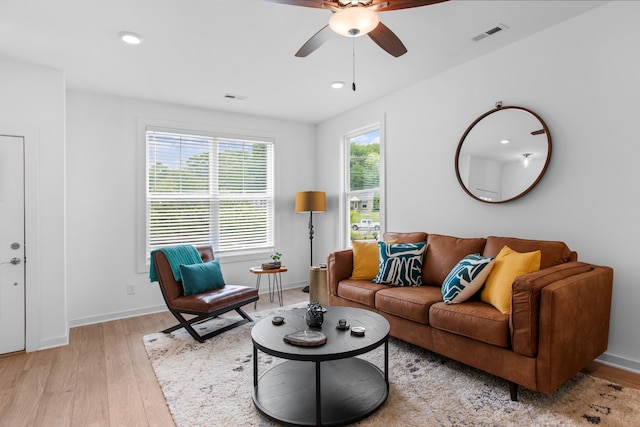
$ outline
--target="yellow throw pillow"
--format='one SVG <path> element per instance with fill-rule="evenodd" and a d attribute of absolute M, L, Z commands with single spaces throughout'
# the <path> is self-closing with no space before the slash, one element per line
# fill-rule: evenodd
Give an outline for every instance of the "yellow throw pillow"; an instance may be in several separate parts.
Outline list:
<path fill-rule="evenodd" d="M 352 241 L 353 253 L 353 270 L 350 279 L 357 280 L 373 280 L 377 275 L 379 268 L 379 250 L 377 241 L 356 240 Z M 397 240 L 395 240 L 387 243 L 397 243 Z"/>
<path fill-rule="evenodd" d="M 539 270 L 540 266 L 541 254 L 540 250 L 526 253 L 519 253 L 507 246 L 504 246 L 496 257 L 493 268 L 486 281 L 483 289 L 481 293 L 481 300 L 493 306 L 503 313 L 508 314 L 511 312 L 511 297 L 512 283 L 516 277 Z"/>

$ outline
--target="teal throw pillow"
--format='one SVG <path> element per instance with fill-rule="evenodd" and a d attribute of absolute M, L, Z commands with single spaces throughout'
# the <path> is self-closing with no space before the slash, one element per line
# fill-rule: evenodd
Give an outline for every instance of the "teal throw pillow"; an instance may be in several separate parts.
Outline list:
<path fill-rule="evenodd" d="M 380 259 L 379 270 L 372 282 L 382 284 L 388 284 L 398 286 L 422 286 L 422 270 L 424 255 L 426 247 L 426 242 L 414 243 L 392 243 L 378 242 Z"/>
<path fill-rule="evenodd" d="M 220 287 L 225 285 L 219 261 L 216 259 L 208 262 L 188 265 L 180 265 L 180 270 L 184 292 L 184 296 L 200 293 Z"/>
<path fill-rule="evenodd" d="M 483 286 L 493 267 L 494 261 L 494 257 L 484 257 L 476 253 L 468 255 L 464 258 L 453 268 L 445 279 L 441 289 L 445 305 L 464 302 L 479 290 Z"/>

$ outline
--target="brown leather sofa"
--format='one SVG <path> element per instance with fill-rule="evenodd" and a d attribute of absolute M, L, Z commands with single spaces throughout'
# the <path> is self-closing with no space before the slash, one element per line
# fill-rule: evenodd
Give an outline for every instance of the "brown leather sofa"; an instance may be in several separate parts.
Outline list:
<path fill-rule="evenodd" d="M 577 261 L 577 255 L 562 242 L 530 240 L 504 237 L 464 238 L 417 232 L 413 233 L 384 233 L 383 241 L 396 239 L 400 243 L 427 242 L 422 274 L 423 285 L 416 287 L 398 287 L 372 283 L 365 280 L 349 280 L 354 266 L 352 249 L 336 251 L 327 256 L 329 305 L 356 307 L 376 311 L 390 322 L 392 336 L 508 380 L 512 400 L 517 400 L 518 385 L 547 394 L 553 392 L 607 349 L 613 276 L 612 268 Z M 479 292 L 469 300 L 459 304 L 444 304 L 440 286 L 452 268 L 466 255 L 474 253 L 495 257 L 505 245 L 520 253 L 541 250 L 540 270 L 517 277 L 513 283 L 510 314 L 504 314 L 478 297 Z"/>

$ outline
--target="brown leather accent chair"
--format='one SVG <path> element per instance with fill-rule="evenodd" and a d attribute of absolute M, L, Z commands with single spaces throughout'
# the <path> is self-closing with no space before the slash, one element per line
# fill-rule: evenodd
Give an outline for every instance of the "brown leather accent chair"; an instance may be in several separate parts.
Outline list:
<path fill-rule="evenodd" d="M 200 342 L 248 322 L 253 321 L 249 315 L 240 308 L 259 299 L 258 290 L 245 286 L 225 284 L 221 287 L 201 293 L 184 296 L 182 284 L 174 279 L 171 267 L 164 253 L 158 251 L 153 253 L 153 259 L 159 284 L 165 301 L 169 310 L 180 323 L 161 332 L 170 333 L 184 327 L 194 339 Z M 232 310 L 234 310 L 243 318 L 237 322 L 208 333 L 201 336 L 192 326 L 223 314 Z M 214 259 L 214 254 L 211 246 L 196 247 L 204 263 Z M 195 316 L 187 320 L 183 315 Z"/>

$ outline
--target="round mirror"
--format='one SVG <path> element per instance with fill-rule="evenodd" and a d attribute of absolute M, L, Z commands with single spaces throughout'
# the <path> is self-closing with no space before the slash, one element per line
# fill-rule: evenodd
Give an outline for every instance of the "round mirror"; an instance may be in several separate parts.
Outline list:
<path fill-rule="evenodd" d="M 498 107 L 482 115 L 469 126 L 463 135 L 456 150 L 455 165 L 457 178 L 464 191 L 476 200 L 489 203 L 501 203 L 517 199 L 527 193 L 539 182 L 547 168 L 551 155 L 551 136 L 545 123 L 537 114 L 524 108 L 512 106 L 503 107 L 497 103 Z"/>

